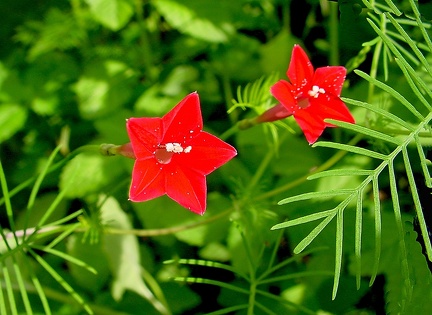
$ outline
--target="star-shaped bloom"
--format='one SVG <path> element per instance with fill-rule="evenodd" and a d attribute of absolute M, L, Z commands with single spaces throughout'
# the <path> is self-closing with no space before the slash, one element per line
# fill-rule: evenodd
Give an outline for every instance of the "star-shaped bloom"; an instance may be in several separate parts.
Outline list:
<path fill-rule="evenodd" d="M 161 118 L 131 118 L 127 120 L 127 129 L 134 155 L 136 159 L 133 169 L 129 198 L 132 201 L 140 202 L 149 200 L 165 194 L 186 208 L 201 215 L 205 212 L 207 191 L 206 180 L 207 175 L 233 158 L 237 153 L 235 148 L 218 138 L 202 130 L 203 126 L 198 93 L 194 92 L 187 96 L 169 112 Z"/>
<path fill-rule="evenodd" d="M 293 116 L 303 131 L 308 142 L 311 144 L 315 142 L 323 132 L 326 127 L 334 127 L 334 125 L 325 122 L 324 119 L 332 119 L 351 123 L 355 123 L 354 119 L 347 107 L 340 98 L 340 95 L 346 74 L 346 69 L 341 66 L 330 66 L 318 68 L 314 71 L 313 66 L 303 49 L 296 44 L 293 49 L 291 59 L 287 73 L 290 82 L 283 80 L 279 81 L 271 87 L 271 93 Z"/>

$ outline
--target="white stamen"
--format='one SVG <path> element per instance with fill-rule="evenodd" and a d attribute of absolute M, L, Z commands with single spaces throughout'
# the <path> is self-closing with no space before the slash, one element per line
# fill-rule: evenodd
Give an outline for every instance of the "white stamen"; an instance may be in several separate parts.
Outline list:
<path fill-rule="evenodd" d="M 190 152 L 192 148 L 191 146 L 187 146 L 186 148 L 183 148 L 180 143 L 166 143 L 165 146 L 165 150 L 168 152 L 181 153 L 183 152 L 188 153 Z"/>
<path fill-rule="evenodd" d="M 312 88 L 312 90 L 308 91 L 309 96 L 316 98 L 320 95 L 318 94 L 325 94 L 325 90 L 324 89 L 319 87 L 319 86 L 314 85 Z"/>
<path fill-rule="evenodd" d="M 174 150 L 174 144 L 172 143 L 167 143 L 165 146 L 167 152 L 173 152 Z"/>
<path fill-rule="evenodd" d="M 183 149 L 179 143 L 173 143 L 174 147 L 173 151 L 176 153 L 180 153 L 183 152 Z"/>

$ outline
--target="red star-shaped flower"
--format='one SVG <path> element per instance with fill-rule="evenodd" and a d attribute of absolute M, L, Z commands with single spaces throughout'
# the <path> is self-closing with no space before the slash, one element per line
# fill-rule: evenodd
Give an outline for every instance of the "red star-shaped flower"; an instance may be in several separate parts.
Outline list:
<path fill-rule="evenodd" d="M 340 98 L 342 87 L 346 74 L 346 69 L 341 66 L 330 66 L 318 68 L 315 71 L 308 57 L 304 51 L 300 46 L 295 45 L 293 49 L 290 64 L 287 73 L 290 82 L 283 80 L 279 81 L 271 87 L 271 92 L 276 99 L 292 114 L 303 131 L 308 142 L 311 144 L 315 142 L 323 132 L 326 127 L 334 127 L 334 125 L 325 122 L 324 119 L 332 119 L 351 123 L 355 123 L 354 119 L 346 106 Z"/>
<path fill-rule="evenodd" d="M 216 137 L 202 130 L 203 126 L 198 93 L 191 93 L 162 118 L 131 118 L 127 120 L 127 130 L 136 159 L 133 170 L 129 199 L 136 202 L 146 201 L 166 194 L 172 199 L 188 209 L 201 215 L 205 212 L 207 188 L 205 176 L 233 158 L 237 153 L 233 147 Z"/>

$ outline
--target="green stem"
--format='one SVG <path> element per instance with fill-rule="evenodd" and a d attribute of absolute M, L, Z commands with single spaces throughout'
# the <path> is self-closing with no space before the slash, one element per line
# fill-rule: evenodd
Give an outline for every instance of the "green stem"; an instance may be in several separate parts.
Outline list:
<path fill-rule="evenodd" d="M 371 65 L 370 76 L 375 79 L 376 79 L 378 70 L 379 61 L 383 44 L 382 40 L 378 40 L 374 51 Z M 371 103 L 373 102 L 374 89 L 375 85 L 373 83 L 369 83 L 368 92 L 368 102 Z M 381 28 L 383 32 L 385 32 L 386 26 L 384 18 L 382 18 Z M 366 120 L 366 124 L 368 122 L 367 118 Z"/>
<path fill-rule="evenodd" d="M 81 153 L 88 152 L 100 153 L 100 145 L 86 145 L 78 148 L 72 152 L 67 156 L 63 159 L 52 166 L 49 169 L 46 173 L 47 174 L 51 173 L 59 169 L 64 166 L 67 162 L 77 155 Z M 10 199 L 11 198 L 30 185 L 37 180 L 38 176 L 34 176 L 23 182 L 10 191 L 8 195 Z M 0 206 L 5 203 L 6 199 L 4 197 L 0 199 Z"/>
<path fill-rule="evenodd" d="M 233 95 L 230 80 L 228 75 L 224 73 L 221 76 L 222 83 L 225 101 L 227 111 L 228 110 L 230 109 L 232 105 Z M 237 122 L 238 118 L 238 111 L 236 110 L 232 110 L 229 116 L 231 123 L 233 123 Z"/>
<path fill-rule="evenodd" d="M 282 14 L 283 22 L 283 28 L 289 33 L 291 33 L 290 24 L 290 8 L 291 0 L 281 1 L 283 16 Z"/>
<path fill-rule="evenodd" d="M 141 237 L 148 237 L 166 235 L 177 233 L 186 230 L 195 228 L 199 226 L 206 225 L 223 218 L 227 216 L 232 212 L 232 207 L 226 210 L 205 220 L 188 224 L 165 228 L 157 229 L 131 229 L 129 230 L 106 227 L 103 228 L 104 233 L 114 235 L 133 235 Z M 29 228 L 25 230 L 18 230 L 13 233 L 11 232 L 5 234 L 5 238 L 9 239 L 16 236 L 19 237 L 25 235 L 29 236 L 35 233 L 39 235 L 56 233 L 60 233 L 66 230 L 70 227 L 70 224 L 66 225 L 60 225 L 48 226 L 38 229 L 33 228 Z M 75 230 L 75 232 L 87 232 L 91 228 L 90 225 L 83 225 Z"/>
<path fill-rule="evenodd" d="M 63 304 L 77 305 L 76 300 L 72 298 L 69 294 L 60 293 L 58 289 L 52 289 L 45 286 L 43 289 L 44 294 L 49 298 Z M 126 313 L 119 311 L 113 310 L 109 308 L 95 304 L 87 303 L 87 304 L 94 312 L 94 314 L 107 315 L 126 315 L 130 313 Z M 36 289 L 33 285 L 26 283 L 25 286 L 27 292 L 30 293 L 36 294 L 38 293 Z M 6 286 L 4 281 L 0 281 L 0 288 L 4 290 Z M 18 291 L 19 287 L 14 285 L 13 288 Z"/>
<path fill-rule="evenodd" d="M 330 65 L 339 65 L 339 22 L 338 18 L 339 14 L 339 7 L 338 2 L 329 1 L 330 11 L 329 35 L 330 48 L 330 52 L 329 61 Z"/>
<path fill-rule="evenodd" d="M 145 73 L 149 76 L 152 81 L 155 77 L 154 68 L 153 69 L 154 64 L 154 60 L 153 53 L 151 49 L 151 45 L 149 40 L 148 31 L 143 17 L 144 15 L 143 7 L 146 1 L 136 0 L 135 3 L 137 23 L 140 29 L 140 47 L 142 51 L 143 60 L 143 65 L 145 69 Z"/>
<path fill-rule="evenodd" d="M 249 293 L 248 310 L 247 315 L 254 315 L 254 308 L 256 296 L 256 284 L 254 280 L 253 282 L 251 278 L 251 280 Z"/>
<path fill-rule="evenodd" d="M 344 151 L 339 151 L 323 164 L 318 167 L 309 173 L 295 180 L 277 188 L 262 194 L 254 198 L 256 201 L 265 199 L 286 191 L 291 189 L 305 182 L 310 175 L 326 170 L 334 165 L 344 157 L 348 152 Z M 360 135 L 355 136 L 348 144 L 353 145 L 357 143 L 363 137 Z"/>
<path fill-rule="evenodd" d="M 251 180 L 247 188 L 248 195 L 250 194 L 255 187 L 258 182 L 261 178 L 267 168 L 267 167 L 271 161 L 275 153 L 276 149 L 270 149 L 262 160 L 259 166 Z"/>
<path fill-rule="evenodd" d="M 247 189 L 248 194 L 246 194 L 248 197 L 257 184 L 262 177 L 265 171 L 272 160 L 277 149 L 278 148 L 274 148 L 269 150 L 264 158 L 261 162 L 258 168 L 250 182 Z M 285 137 L 283 137 L 280 142 L 281 143 L 283 142 Z"/>
<path fill-rule="evenodd" d="M 218 137 L 221 138 L 219 139 L 226 140 L 236 133 L 240 130 L 237 123 L 232 126 L 222 134 Z"/>

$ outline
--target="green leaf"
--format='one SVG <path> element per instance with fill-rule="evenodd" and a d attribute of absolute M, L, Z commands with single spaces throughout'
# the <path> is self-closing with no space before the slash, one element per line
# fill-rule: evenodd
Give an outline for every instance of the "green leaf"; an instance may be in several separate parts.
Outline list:
<path fill-rule="evenodd" d="M 237 6 L 235 2 L 223 0 L 215 2 L 206 1 L 204 6 L 200 0 L 185 0 L 181 1 L 167 0 L 155 0 L 152 3 L 169 24 L 181 32 L 189 35 L 193 37 L 204 41 L 217 43 L 226 42 L 229 36 L 234 33 L 233 27 L 229 22 L 229 17 L 225 15 L 231 12 L 230 8 Z"/>
<path fill-rule="evenodd" d="M 1 143 L 7 140 L 23 127 L 25 122 L 27 118 L 27 110 L 23 107 L 17 104 L 2 104 L 0 107 L 0 143 Z"/>
<path fill-rule="evenodd" d="M 413 131 L 413 127 L 404 120 L 393 114 L 375 105 L 368 104 L 368 103 L 355 100 L 346 98 L 342 98 L 343 101 L 349 104 L 365 108 L 370 111 L 372 111 L 376 113 L 405 128 L 408 130 Z"/>
<path fill-rule="evenodd" d="M 279 205 L 281 205 L 298 201 L 307 200 L 317 198 L 331 198 L 337 196 L 351 194 L 356 191 L 353 189 L 338 189 L 336 190 L 331 190 L 314 192 L 306 193 L 287 198 L 284 199 L 278 202 Z"/>
<path fill-rule="evenodd" d="M 283 29 L 279 34 L 274 37 L 268 42 L 261 47 L 261 52 L 262 58 L 260 59 L 262 68 L 265 73 L 269 74 L 273 72 L 284 73 L 286 72 L 290 58 L 292 49 L 294 45 L 300 41 L 291 34 L 293 33 L 286 31 L 288 30 Z"/>
<path fill-rule="evenodd" d="M 113 31 L 117 31 L 124 27 L 130 20 L 134 13 L 134 9 L 133 2 L 129 0 L 84 0 L 89 6 L 92 14 L 96 21 Z"/>
<path fill-rule="evenodd" d="M 314 213 L 310 215 L 304 216 L 297 219 L 290 220 L 286 222 L 280 223 L 276 225 L 274 225 L 271 229 L 273 230 L 285 228 L 292 226 L 303 224 L 317 220 L 327 217 L 332 216 L 334 216 L 335 210 L 333 209 L 331 210 L 330 210 Z"/>
<path fill-rule="evenodd" d="M 78 97 L 78 104 L 81 115 L 84 119 L 93 119 L 101 117 L 114 112 L 128 101 L 131 95 L 134 82 L 132 79 L 136 73 L 124 63 L 113 60 L 105 60 L 102 62 L 98 62 L 88 65 L 84 73 L 72 87 Z"/>
<path fill-rule="evenodd" d="M 367 149 L 355 146 L 336 143 L 323 141 L 320 141 L 313 144 L 313 147 L 325 147 L 337 149 L 346 151 L 366 156 L 373 158 L 382 160 L 386 160 L 387 156 L 383 154 Z"/>
<path fill-rule="evenodd" d="M 330 119 L 326 119 L 325 121 L 335 125 L 339 127 L 345 128 L 352 131 L 356 133 L 360 133 L 371 137 L 377 139 L 395 144 L 395 145 L 399 145 L 403 142 L 400 139 L 390 136 L 384 133 L 378 131 L 372 130 L 369 128 L 358 125 Z"/>
<path fill-rule="evenodd" d="M 114 276 L 112 288 L 112 295 L 115 300 L 120 300 L 124 294 L 126 290 L 133 291 L 147 300 L 159 311 L 163 314 L 166 314 L 166 306 L 157 300 L 144 281 L 142 275 L 142 268 L 144 268 L 141 263 L 140 256 L 139 246 L 137 237 L 131 234 L 119 234 L 117 235 L 105 233 L 103 240 L 104 250 L 109 262 L 110 267 Z M 121 208 L 118 202 L 113 197 L 108 197 L 101 207 L 100 212 L 102 223 L 108 227 L 127 231 L 132 229 L 132 225 L 129 218 Z"/>
<path fill-rule="evenodd" d="M 167 197 L 163 197 L 148 201 L 145 203 L 135 203 L 133 204 L 139 218 L 144 226 L 149 229 L 157 229 L 186 227 L 180 231 L 177 232 L 173 235 L 179 240 L 193 246 L 203 246 L 206 244 L 223 240 L 226 236 L 229 225 L 226 220 L 216 220 L 211 224 L 203 224 L 210 219 L 210 222 L 219 215 L 223 215 L 229 209 L 230 205 L 229 201 L 221 195 L 217 193 L 209 193 L 207 199 L 208 204 L 205 216 L 199 216 L 185 209 Z M 173 240 L 168 236 L 163 237 L 157 237 L 154 239 L 162 242 L 167 245 Z M 158 212 L 158 215 L 153 215 Z"/>
<path fill-rule="evenodd" d="M 424 118 L 418 110 L 402 95 L 393 88 L 386 84 L 378 80 L 359 70 L 355 70 L 354 72 L 366 80 L 385 91 L 396 99 L 403 105 L 415 116 L 420 120 L 423 120 Z"/>
<path fill-rule="evenodd" d="M 88 269 L 68 261 L 68 266 L 70 273 L 76 282 L 85 290 L 95 293 L 99 292 L 103 286 L 107 283 L 110 273 L 109 274 L 108 262 L 100 243 L 95 243 L 91 244 L 88 242 L 83 242 L 79 235 L 71 235 L 67 241 L 67 250 L 70 255 L 84 262 L 88 265 L 93 267 L 97 272 L 96 274 L 89 271 Z"/>
<path fill-rule="evenodd" d="M 109 185 L 117 180 L 122 171 L 121 161 L 119 159 L 100 156 L 92 154 L 80 154 L 71 160 L 64 168 L 61 175 L 59 185 L 61 190 L 65 190 L 65 196 L 71 198 L 81 198 L 93 193 L 98 193 Z"/>

